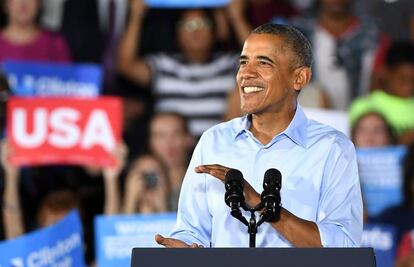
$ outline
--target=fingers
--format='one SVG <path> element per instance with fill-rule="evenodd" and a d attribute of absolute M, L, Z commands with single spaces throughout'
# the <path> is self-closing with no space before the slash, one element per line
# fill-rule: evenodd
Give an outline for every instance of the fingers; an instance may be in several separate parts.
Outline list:
<path fill-rule="evenodd" d="M 165 245 L 164 243 L 165 239 L 161 234 L 160 236 L 160 234 L 156 234 L 155 237 L 155 241 L 160 245 L 166 246 Z"/>
<path fill-rule="evenodd" d="M 159 244 L 164 246 L 168 248 L 203 248 L 203 246 L 195 243 L 188 245 L 184 242 L 180 240 L 172 238 L 166 238 L 159 234 L 158 233 L 155 237 L 155 241 Z"/>
<path fill-rule="evenodd" d="M 167 248 L 186 248 L 191 247 L 188 245 L 181 240 L 170 238 L 166 238 L 159 234 L 158 233 L 155 237 L 155 241 L 159 244 L 162 245 Z"/>
<path fill-rule="evenodd" d="M 226 173 L 232 168 L 230 168 L 217 164 L 211 164 L 209 165 L 201 165 L 196 167 L 195 170 L 196 173 L 206 173 L 211 175 L 221 180 L 222 181 L 224 181 Z"/>

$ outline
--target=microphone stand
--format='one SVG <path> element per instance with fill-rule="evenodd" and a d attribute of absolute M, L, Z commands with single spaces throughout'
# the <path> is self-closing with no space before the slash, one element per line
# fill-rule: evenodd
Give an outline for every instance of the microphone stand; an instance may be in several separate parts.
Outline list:
<path fill-rule="evenodd" d="M 231 215 L 248 227 L 249 239 L 249 247 L 252 248 L 256 247 L 256 236 L 258 227 L 270 217 L 273 217 L 276 211 L 267 209 L 261 214 L 258 223 L 256 220 L 255 212 L 264 209 L 264 204 L 260 203 L 255 207 L 253 208 L 249 207 L 246 203 L 242 203 L 241 207 L 246 211 L 249 211 L 251 215 L 249 221 L 243 216 L 239 208 L 237 207 L 233 207 L 231 211 Z M 276 207 L 276 203 L 274 203 L 275 205 Z"/>

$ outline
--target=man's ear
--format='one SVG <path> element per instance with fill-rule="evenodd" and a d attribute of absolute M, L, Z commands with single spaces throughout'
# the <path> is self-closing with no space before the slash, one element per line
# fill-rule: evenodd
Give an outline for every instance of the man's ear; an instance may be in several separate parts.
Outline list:
<path fill-rule="evenodd" d="M 299 91 L 307 85 L 311 79 L 312 73 L 311 69 L 308 67 L 303 66 L 295 70 L 295 78 L 293 86 L 294 90 Z"/>

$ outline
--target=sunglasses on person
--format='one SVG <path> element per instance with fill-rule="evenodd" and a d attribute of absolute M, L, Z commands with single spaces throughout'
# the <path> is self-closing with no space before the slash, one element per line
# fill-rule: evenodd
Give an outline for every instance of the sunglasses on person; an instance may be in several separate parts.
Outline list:
<path fill-rule="evenodd" d="M 197 30 L 208 28 L 210 28 L 212 25 L 211 21 L 209 19 L 198 17 L 200 18 L 194 18 L 189 20 L 183 21 L 179 23 L 179 27 L 184 29 L 185 31 L 189 32 L 193 32 Z"/>

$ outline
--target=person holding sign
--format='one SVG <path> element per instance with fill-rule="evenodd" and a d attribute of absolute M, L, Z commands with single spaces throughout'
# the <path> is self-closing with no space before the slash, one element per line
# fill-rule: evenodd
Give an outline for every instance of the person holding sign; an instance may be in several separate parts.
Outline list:
<path fill-rule="evenodd" d="M 177 224 L 170 237 L 156 236 L 156 242 L 167 247 L 239 247 L 248 246 L 248 236 L 246 227 L 230 215 L 230 210 L 224 202 L 225 189 L 223 183 L 225 175 L 231 168 L 240 170 L 244 177 L 244 195 L 247 205 L 254 207 L 261 201 L 259 192 L 262 192 L 263 174 L 270 168 L 279 169 L 282 177 L 280 220 L 265 222 L 260 226 L 256 241 L 257 247 L 356 247 L 360 245 L 362 233 L 362 200 L 354 146 L 344 134 L 330 127 L 308 119 L 297 102 L 298 95 L 311 78 L 312 51 L 309 41 L 297 30 L 290 26 L 274 24 L 265 24 L 253 30 L 246 40 L 241 54 L 237 82 L 240 94 L 242 111 L 248 115 L 217 125 L 204 132 L 194 152 L 182 186 L 179 202 Z"/>
<path fill-rule="evenodd" d="M 180 53 L 176 54 L 153 54 L 144 58 L 135 56 L 141 41 L 141 27 L 147 8 L 143 0 L 131 0 L 130 11 L 130 19 L 125 33 L 120 42 L 117 63 L 120 74 L 142 86 L 152 86 L 155 96 L 155 111 L 179 112 L 189 120 L 190 131 L 193 135 L 198 136 L 209 127 L 221 121 L 225 111 L 226 96 L 230 90 L 234 88 L 234 75 L 237 62 L 237 55 L 233 53 L 217 53 L 213 52 L 214 40 L 214 24 L 209 12 L 203 9 L 190 9 L 183 12 L 176 26 L 178 42 Z M 242 1 L 234 0 L 228 8 L 232 24 L 242 44 L 250 29 L 242 14 L 243 6 L 241 5 Z"/>

